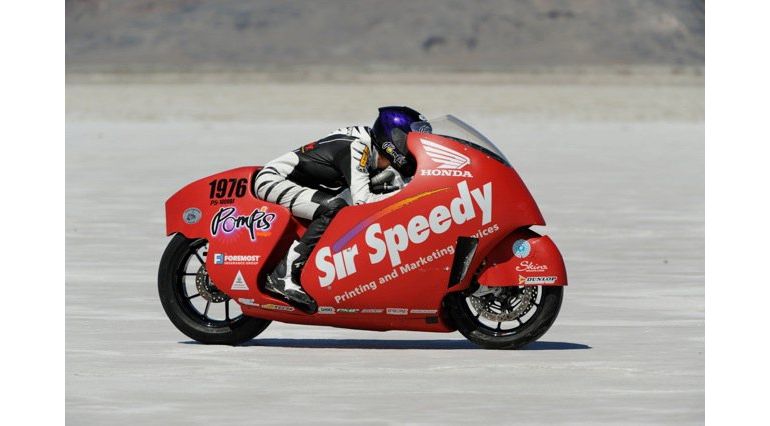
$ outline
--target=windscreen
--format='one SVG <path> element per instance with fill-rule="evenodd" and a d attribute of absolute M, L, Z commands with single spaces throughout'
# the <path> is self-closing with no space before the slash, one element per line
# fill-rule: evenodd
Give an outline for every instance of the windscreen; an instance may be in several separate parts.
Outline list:
<path fill-rule="evenodd" d="M 507 165 L 511 165 L 505 156 L 496 145 L 471 126 L 451 114 L 428 120 L 433 134 L 450 136 L 458 138 L 478 146 L 494 154 L 502 159 Z"/>

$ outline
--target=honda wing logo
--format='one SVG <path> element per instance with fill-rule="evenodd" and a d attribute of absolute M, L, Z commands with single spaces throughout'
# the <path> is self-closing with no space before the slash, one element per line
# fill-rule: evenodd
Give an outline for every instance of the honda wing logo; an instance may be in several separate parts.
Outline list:
<path fill-rule="evenodd" d="M 438 164 L 437 168 L 442 170 L 430 169 L 424 169 L 420 170 L 422 176 L 444 176 L 467 177 L 472 177 L 471 173 L 466 171 L 459 170 L 470 164 L 470 158 L 458 152 L 431 141 L 421 138 L 421 142 L 429 158 Z"/>
<path fill-rule="evenodd" d="M 466 156 L 444 146 L 424 139 L 420 139 L 429 157 L 435 162 L 440 164 L 437 168 L 446 169 L 461 169 L 470 163 L 470 159 Z"/>

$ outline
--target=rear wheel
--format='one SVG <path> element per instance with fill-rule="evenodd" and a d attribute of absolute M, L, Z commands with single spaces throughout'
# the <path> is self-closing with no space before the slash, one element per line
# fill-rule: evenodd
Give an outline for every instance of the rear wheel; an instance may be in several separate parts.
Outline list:
<path fill-rule="evenodd" d="M 469 340 L 487 349 L 518 349 L 539 339 L 550 327 L 557 317 L 563 297 L 563 286 L 528 286 L 494 287 L 478 286 L 473 293 L 454 293 L 447 296 L 445 306 L 459 331 Z"/>
<path fill-rule="evenodd" d="M 202 343 L 235 345 L 249 340 L 261 333 L 271 321 L 245 316 L 241 311 L 239 305 L 231 300 L 225 293 L 221 292 L 209 278 L 206 268 L 205 261 L 208 251 L 208 242 L 204 239 L 189 239 L 177 233 L 167 247 L 161 259 L 158 277 L 158 289 L 161 302 L 168 317 L 181 332 L 193 339 Z"/>

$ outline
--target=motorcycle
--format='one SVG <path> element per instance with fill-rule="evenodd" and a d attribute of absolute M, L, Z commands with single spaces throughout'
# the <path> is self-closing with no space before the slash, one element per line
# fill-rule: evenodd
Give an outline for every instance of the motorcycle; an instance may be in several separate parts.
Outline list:
<path fill-rule="evenodd" d="M 302 286 L 318 305 L 316 313 L 308 314 L 264 291 L 265 278 L 305 230 L 308 222 L 292 216 L 288 209 L 256 198 L 253 183 L 261 166 L 240 167 L 197 180 L 178 191 L 165 203 L 167 236 L 173 235 L 160 261 L 158 287 L 161 304 L 172 323 L 184 334 L 200 343 L 237 345 L 258 336 L 272 321 L 380 331 L 395 330 L 446 332 L 459 331 L 469 340 L 485 348 L 516 349 L 535 341 L 550 329 L 559 312 L 567 279 L 563 258 L 552 240 L 531 230 L 530 226 L 546 224 L 530 192 L 502 152 L 478 131 L 452 114 L 431 121 L 433 133 L 409 132 L 406 142 L 416 161 L 416 172 L 399 192 L 379 202 L 345 207 L 338 213 L 311 254 L 300 276 Z"/>

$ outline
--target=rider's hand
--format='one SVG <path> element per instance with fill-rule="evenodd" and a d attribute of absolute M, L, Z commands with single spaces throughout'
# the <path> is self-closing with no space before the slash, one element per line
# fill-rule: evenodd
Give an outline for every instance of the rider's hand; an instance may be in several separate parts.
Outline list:
<path fill-rule="evenodd" d="M 373 193 L 389 193 L 400 189 L 404 186 L 404 182 L 399 173 L 391 167 L 388 167 L 370 179 L 370 188 Z"/>

